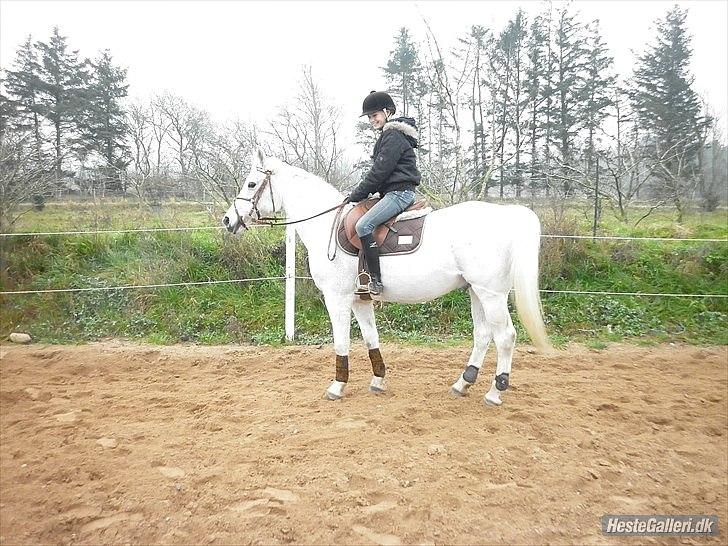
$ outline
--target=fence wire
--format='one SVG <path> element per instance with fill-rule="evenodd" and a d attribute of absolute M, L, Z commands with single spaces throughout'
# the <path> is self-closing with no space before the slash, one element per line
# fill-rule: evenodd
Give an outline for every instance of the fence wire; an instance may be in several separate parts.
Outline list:
<path fill-rule="evenodd" d="M 9 233 L 0 233 L 0 238 L 15 237 L 45 236 L 64 235 L 97 235 L 131 233 L 174 232 L 197 231 L 224 230 L 224 226 L 203 226 L 199 227 L 152 228 L 116 230 L 63 231 L 53 232 L 31 232 Z M 728 238 L 721 239 L 713 238 L 685 238 L 651 237 L 605 236 L 577 235 L 542 234 L 541 238 L 581 239 L 606 240 L 645 241 L 678 242 L 707 242 L 728 243 Z M 266 227 L 253 225 L 249 227 Z"/>
<path fill-rule="evenodd" d="M 138 285 L 124 285 L 108 287 L 88 287 L 74 288 L 4 291 L 0 292 L 1 296 L 36 294 L 69 293 L 93 292 L 135 289 L 149 289 L 192 286 L 254 282 L 272 280 L 286 280 L 286 276 L 278 276 L 274 277 L 264 277 L 241 279 L 203 281 L 180 283 L 173 283 Z M 543 289 L 538 292 L 552 294 L 568 294 L 614 296 L 674 297 L 707 298 L 728 298 L 728 294 L 695 294 L 661 293 L 621 292 L 564 290 L 551 290 Z M 295 280 L 314 280 L 309 276 L 295 276 Z"/>
<path fill-rule="evenodd" d="M 258 278 L 204 281 L 181 283 L 171 283 L 140 285 L 125 285 L 110 287 L 92 287 L 5 291 L 0 291 L 0 295 L 6 296 L 11 295 L 84 292 L 123 290 L 132 289 L 148 289 L 253 282 L 269 280 L 283 280 L 287 277 L 260 277 Z M 223 230 L 224 226 L 204 226 L 200 227 L 149 228 L 118 230 L 106 230 L 43 232 L 1 233 L 0 237 L 15 237 L 69 235 L 91 235 L 162 232 L 178 232 L 210 230 Z M 540 293 L 556 294 L 649 297 L 728 298 L 728 294 L 692 294 L 658 293 L 591 291 L 567 290 L 544 290 Z M 602 236 L 541 234 L 541 238 L 583 239 L 602 240 L 647 241 L 676 242 L 708 242 L 727 243 L 728 239 L 644 237 Z M 313 278 L 296 276 L 295 279 L 308 280 Z"/>

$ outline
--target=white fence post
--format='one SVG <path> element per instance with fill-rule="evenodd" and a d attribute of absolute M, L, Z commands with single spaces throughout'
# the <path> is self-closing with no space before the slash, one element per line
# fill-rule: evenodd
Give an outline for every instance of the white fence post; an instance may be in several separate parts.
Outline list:
<path fill-rule="evenodd" d="M 295 330 L 295 287 L 296 277 L 295 256 L 296 234 L 295 227 L 289 224 L 286 228 L 285 244 L 286 246 L 285 301 L 285 336 L 287 341 L 293 341 Z"/>

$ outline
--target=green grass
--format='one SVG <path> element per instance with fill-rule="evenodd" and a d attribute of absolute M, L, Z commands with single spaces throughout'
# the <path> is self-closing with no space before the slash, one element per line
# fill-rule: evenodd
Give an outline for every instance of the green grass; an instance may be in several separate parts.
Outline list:
<path fill-rule="evenodd" d="M 250 343 L 278 345 L 284 343 L 284 285 L 282 281 L 257 282 L 153 289 L 1 296 L 0 337 L 17 330 L 28 332 L 38 341 L 68 343 L 109 338 L 125 338 L 166 345 L 183 341 L 207 344 Z M 283 229 L 253 230 L 238 238 L 216 231 L 108 234 L 1 239 L 3 264 L 1 290 L 45 289 L 71 287 L 106 287 L 279 276 L 284 275 Z M 728 293 L 728 246 L 724 243 L 698 243 L 545 239 L 542 246 L 542 289 L 656 293 Z M 547 330 L 556 346 L 572 341 L 584 341 L 600 351 L 611 342 L 625 340 L 647 343 L 676 340 L 702 344 L 728 344 L 728 300 L 716 298 L 671 298 L 543 294 Z M 44 211 L 27 213 L 15 230 L 45 231 L 213 225 L 217 220 L 201 207 L 189 204 L 166 204 L 152 210 L 135 204 L 111 203 L 106 206 L 48 205 Z M 460 289 L 427 304 L 411 305 L 386 304 L 377 307 L 377 321 L 382 339 L 429 345 L 469 345 L 472 341 L 469 297 Z M 600 234 L 653 237 L 725 238 L 728 234 L 725 212 L 689 215 L 681 226 L 673 224 L 674 214 L 660 212 L 633 226 L 644 211 L 638 211 L 627 223 L 604 214 Z M 321 295 L 311 280 L 298 280 L 296 318 L 298 343 L 322 344 L 331 342 L 330 323 Z M 543 207 L 537 211 L 542 220 L 544 233 L 589 234 L 588 210 L 572 207 L 560 211 Z M 308 275 L 305 251 L 299 242 L 296 268 L 300 276 Z M 513 314 L 520 340 L 528 339 Z M 354 322 L 351 334 L 361 335 Z"/>

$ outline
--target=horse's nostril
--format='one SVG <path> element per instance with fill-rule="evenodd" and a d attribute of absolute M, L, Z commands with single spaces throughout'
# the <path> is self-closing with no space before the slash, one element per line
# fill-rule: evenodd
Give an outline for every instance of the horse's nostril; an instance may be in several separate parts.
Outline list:
<path fill-rule="evenodd" d="M 229 217 L 225 216 L 223 219 L 223 224 L 226 226 L 228 226 L 230 222 L 230 221 Z"/>

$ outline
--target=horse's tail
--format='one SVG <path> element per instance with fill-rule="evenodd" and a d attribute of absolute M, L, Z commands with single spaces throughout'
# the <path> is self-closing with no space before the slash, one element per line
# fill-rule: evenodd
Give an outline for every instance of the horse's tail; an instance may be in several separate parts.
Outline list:
<path fill-rule="evenodd" d="M 512 268 L 514 281 L 516 309 L 522 322 L 532 341 L 537 348 L 543 351 L 547 351 L 552 349 L 547 335 L 543 318 L 538 282 L 539 268 L 540 222 L 534 212 L 526 208 L 522 224 L 516 228 L 518 234 L 514 242 Z"/>

